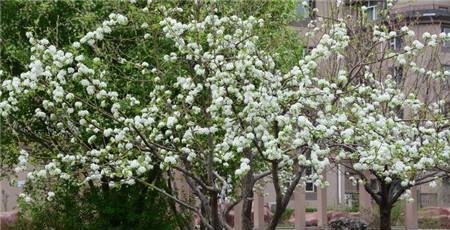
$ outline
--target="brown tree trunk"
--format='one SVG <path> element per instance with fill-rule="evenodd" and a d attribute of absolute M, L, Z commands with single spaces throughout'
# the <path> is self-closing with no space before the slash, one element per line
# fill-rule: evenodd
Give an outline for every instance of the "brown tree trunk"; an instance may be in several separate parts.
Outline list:
<path fill-rule="evenodd" d="M 273 218 L 272 216 L 272 221 L 271 221 L 269 226 L 266 228 L 269 230 L 275 230 L 278 224 L 279 224 L 279 220 L 280 220 L 283 213 L 284 212 L 280 209 L 282 208 L 278 208 L 275 212 Z"/>
<path fill-rule="evenodd" d="M 391 230 L 391 208 L 387 207 L 381 207 L 380 205 L 380 229 L 383 230 Z"/>
<path fill-rule="evenodd" d="M 243 200 L 242 213 L 242 224 L 243 230 L 253 230 L 253 222 L 251 216 L 252 218 L 252 206 L 253 192 L 251 192 L 246 198 L 245 196 Z"/>
<path fill-rule="evenodd" d="M 243 189 L 242 194 L 242 216 L 241 214 L 242 222 L 242 226 L 243 230 L 253 230 L 252 211 L 253 193 L 254 181 L 253 174 L 253 170 L 250 170 L 245 176 L 242 181 L 242 185 Z"/>
<path fill-rule="evenodd" d="M 273 217 L 267 229 L 270 230 L 275 230 L 280 221 L 283 214 L 286 209 L 291 197 L 292 197 L 294 191 L 300 180 L 304 170 L 298 170 L 298 168 L 294 178 L 283 195 L 281 188 L 279 179 L 278 174 L 278 163 L 273 161 L 272 166 L 272 176 L 274 188 L 276 195 L 276 209 Z"/>
<path fill-rule="evenodd" d="M 223 227 L 219 217 L 218 199 L 217 194 L 216 192 L 211 192 L 211 208 L 212 212 L 211 214 L 212 222 L 212 226 L 216 229 L 222 229 Z"/>
<path fill-rule="evenodd" d="M 207 229 L 204 223 L 202 222 L 200 222 L 200 230 L 206 230 Z M 204 208 L 201 208 L 201 211 L 202 215 L 206 215 L 205 214 Z"/>

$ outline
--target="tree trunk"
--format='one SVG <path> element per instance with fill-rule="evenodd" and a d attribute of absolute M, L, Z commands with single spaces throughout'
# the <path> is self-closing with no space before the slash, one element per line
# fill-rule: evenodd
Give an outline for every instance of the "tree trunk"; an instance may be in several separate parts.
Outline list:
<path fill-rule="evenodd" d="M 253 222 L 251 216 L 252 218 L 252 204 L 253 192 L 250 192 L 252 193 L 247 195 L 249 196 L 244 197 L 243 201 L 242 212 L 242 226 L 243 230 L 253 230 Z"/>
<path fill-rule="evenodd" d="M 241 216 L 242 220 L 242 226 L 243 230 L 253 230 L 252 211 L 253 193 L 254 181 L 253 174 L 253 170 L 251 169 L 245 176 L 242 181 L 242 185 L 243 189 L 242 194 L 242 214 Z"/>
<path fill-rule="evenodd" d="M 202 222 L 200 222 L 200 230 L 206 230 L 207 229 L 204 223 Z M 205 215 L 205 212 L 203 207 L 202 206 L 201 211 L 202 215 Z"/>
<path fill-rule="evenodd" d="M 266 228 L 269 230 L 275 230 L 277 227 L 282 215 L 283 215 L 283 211 L 280 210 L 282 209 L 277 209 L 273 215 L 272 220 L 271 222 L 270 220 L 270 225 Z"/>
<path fill-rule="evenodd" d="M 380 206 L 380 227 L 381 230 L 391 230 L 391 206 L 387 205 L 382 205 L 384 206 Z"/>
<path fill-rule="evenodd" d="M 273 161 L 272 166 L 272 177 L 275 191 L 276 195 L 276 209 L 273 217 L 268 227 L 266 228 L 269 230 L 275 230 L 280 221 L 283 214 L 287 207 L 295 189 L 299 182 L 303 173 L 303 169 L 296 172 L 295 177 L 291 183 L 289 185 L 283 196 L 283 194 L 281 190 L 280 182 L 278 176 L 278 163 Z"/>
<path fill-rule="evenodd" d="M 218 197 L 216 192 L 211 192 L 211 208 L 212 212 L 211 215 L 212 221 L 212 225 L 214 228 L 215 229 L 224 229 L 223 224 L 219 216 Z"/>

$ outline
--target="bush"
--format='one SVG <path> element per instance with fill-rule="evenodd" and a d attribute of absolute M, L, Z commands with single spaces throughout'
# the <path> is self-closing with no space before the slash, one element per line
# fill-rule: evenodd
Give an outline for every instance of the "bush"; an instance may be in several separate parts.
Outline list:
<path fill-rule="evenodd" d="M 364 221 L 347 217 L 341 217 L 337 219 L 330 222 L 329 226 L 333 229 L 338 230 L 364 230 L 368 229 L 368 225 Z"/>
<path fill-rule="evenodd" d="M 440 221 L 436 219 L 430 218 L 420 218 L 418 222 L 420 228 L 429 229 L 439 229 L 445 227 L 445 224 Z"/>
<path fill-rule="evenodd" d="M 294 209 L 290 208 L 286 208 L 286 209 L 283 213 L 282 218 L 281 216 L 280 222 L 284 223 L 288 221 L 294 212 Z"/>
<path fill-rule="evenodd" d="M 359 207 L 357 206 L 353 206 L 351 207 L 346 207 L 344 210 L 347 212 L 359 212 Z"/>
<path fill-rule="evenodd" d="M 94 188 L 87 191 L 81 191 L 77 186 L 67 185 L 62 188 L 61 187 L 52 201 L 37 201 L 29 203 L 21 202 L 21 211 L 18 222 L 15 228 L 19 230 L 48 229 L 82 230 L 95 229 L 158 229 L 163 230 L 176 228 L 176 226 L 182 224 L 184 219 L 179 215 L 174 214 L 171 209 L 169 202 L 156 191 L 152 191 L 141 185 L 137 184 L 136 185 L 114 190 L 105 189 L 103 190 Z"/>

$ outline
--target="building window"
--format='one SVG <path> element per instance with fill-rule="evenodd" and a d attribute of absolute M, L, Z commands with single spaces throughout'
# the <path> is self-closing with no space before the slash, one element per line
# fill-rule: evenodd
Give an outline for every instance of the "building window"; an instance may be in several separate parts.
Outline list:
<path fill-rule="evenodd" d="M 445 34 L 449 34 L 450 32 L 450 26 L 445 26 L 442 28 L 442 32 L 447 33 Z M 444 41 L 443 47 L 448 48 L 450 48 L 450 41 L 446 41 L 445 43 Z"/>
<path fill-rule="evenodd" d="M 450 64 L 444 64 L 443 66 L 443 70 L 446 71 L 450 71 Z"/>
<path fill-rule="evenodd" d="M 315 185 L 311 182 L 306 182 L 305 191 L 306 192 L 315 192 Z"/>
<path fill-rule="evenodd" d="M 392 50 L 399 51 L 401 47 L 402 41 L 400 37 L 395 37 L 389 40 L 389 46 Z"/>
<path fill-rule="evenodd" d="M 305 192 L 315 192 L 316 190 L 316 186 L 314 184 L 312 179 L 310 179 L 314 171 L 312 167 L 310 166 L 305 169 L 306 178 L 307 177 L 308 179 L 306 180 L 305 187 Z"/>
<path fill-rule="evenodd" d="M 399 67 L 394 67 L 393 70 L 393 79 L 397 82 L 395 83 L 400 84 L 402 82 L 403 78 L 403 66 L 397 66 Z"/>
<path fill-rule="evenodd" d="M 401 105 L 394 107 L 394 111 L 399 119 L 404 119 L 404 110 Z"/>
<path fill-rule="evenodd" d="M 437 193 L 420 193 L 419 198 L 419 207 L 423 208 L 426 207 L 433 207 L 437 206 L 438 202 L 437 195 Z"/>
<path fill-rule="evenodd" d="M 296 10 L 297 15 L 303 19 L 313 19 L 315 16 L 313 9 L 316 7 L 315 0 L 300 0 L 298 3 Z M 304 3 L 305 1 L 306 5 Z"/>
<path fill-rule="evenodd" d="M 366 3 L 368 20 L 369 20 L 373 21 L 377 19 L 377 2 L 375 1 L 367 1 Z"/>

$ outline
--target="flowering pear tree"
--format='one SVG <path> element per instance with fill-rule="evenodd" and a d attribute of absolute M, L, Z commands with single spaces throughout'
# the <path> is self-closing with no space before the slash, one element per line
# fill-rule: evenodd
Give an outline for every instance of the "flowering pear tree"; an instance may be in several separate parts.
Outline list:
<path fill-rule="evenodd" d="M 448 80 L 450 72 L 442 70 L 441 66 L 433 63 L 439 63 L 439 47 L 450 38 L 450 34 L 435 34 L 425 33 L 421 36 L 416 34 L 406 26 L 393 23 L 382 25 L 369 23 L 365 24 L 355 23 L 351 30 L 356 36 L 349 45 L 346 71 L 341 72 L 347 88 L 338 101 L 340 112 L 348 118 L 339 131 L 341 136 L 336 141 L 335 162 L 343 165 L 356 175 L 355 180 L 363 186 L 380 208 L 380 229 L 391 229 L 390 214 L 394 204 L 401 198 L 408 199 L 411 187 L 434 181 L 444 174 L 439 168 L 448 167 L 450 155 L 450 137 L 448 112 L 449 94 Z M 388 42 L 394 39 L 402 39 L 402 47 L 391 47 Z M 387 22 L 390 7 L 381 14 Z M 366 34 L 358 35 L 355 31 L 372 31 Z M 435 91 L 430 95 L 431 88 Z"/>
<path fill-rule="evenodd" d="M 348 42 L 344 23 L 335 23 L 314 50 L 296 65 L 285 71 L 281 70 L 271 55 L 258 47 L 259 41 L 255 31 L 264 22 L 253 17 L 242 19 L 236 16 L 223 16 L 209 15 L 199 20 L 179 21 L 172 16 L 184 11 L 180 8 L 165 9 L 160 7 L 152 13 L 163 12 L 164 18 L 157 26 L 173 46 L 173 52 L 163 54 L 163 61 L 151 65 L 143 59 L 128 60 L 115 53 L 105 55 L 102 44 L 114 30 L 135 25 L 124 15 L 113 13 L 96 30 L 86 34 L 68 48 L 58 48 L 45 39 L 36 39 L 32 33 L 27 33 L 32 53 L 27 71 L 17 76 L 2 76 L 0 111 L 3 121 L 18 138 L 18 143 L 37 142 L 36 148 L 45 148 L 44 154 L 33 154 L 41 149 L 21 150 L 17 159 L 16 172 L 23 170 L 31 158 L 40 159 L 43 166 L 36 165 L 36 169 L 28 175 L 29 183 L 45 186 L 49 181 L 114 188 L 142 183 L 162 193 L 178 203 L 181 209 L 194 212 L 207 229 L 231 228 L 225 221 L 226 215 L 236 203 L 243 201 L 243 227 L 251 229 L 251 200 L 256 181 L 271 175 L 277 198 L 277 208 L 269 229 L 275 228 L 295 188 L 299 183 L 305 166 L 311 166 L 320 174 L 328 164 L 327 155 L 329 151 L 325 141 L 336 129 L 331 107 L 337 85 L 313 76 L 319 61 L 341 52 Z M 198 202 L 189 202 L 170 192 L 156 186 L 148 178 L 149 173 L 160 170 L 180 173 Z M 111 59 L 121 68 L 135 67 L 142 72 L 138 79 L 132 78 L 134 88 L 124 87 L 108 69 Z M 23 195 L 26 202 L 32 202 L 44 194 L 51 201 L 56 192 L 43 189 L 44 193 Z M 152 27 L 145 23 L 138 27 L 151 30 L 142 37 L 149 39 Z M 125 72 L 118 77 L 128 78 Z"/>

